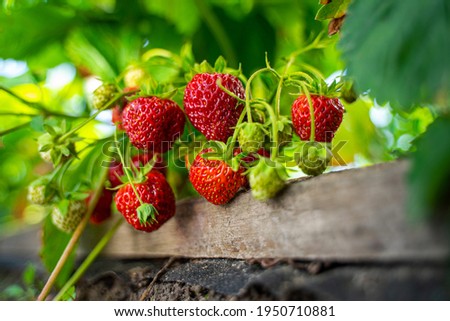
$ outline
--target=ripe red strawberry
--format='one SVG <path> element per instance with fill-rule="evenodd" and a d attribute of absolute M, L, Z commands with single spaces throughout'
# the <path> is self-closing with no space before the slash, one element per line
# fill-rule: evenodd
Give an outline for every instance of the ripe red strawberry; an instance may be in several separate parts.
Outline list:
<path fill-rule="evenodd" d="M 170 186 L 163 175 L 157 171 L 152 171 L 147 175 L 148 180 L 143 183 L 134 184 L 141 199 L 144 203 L 151 204 L 157 211 L 153 221 L 150 217 L 146 222 L 141 223 L 137 211 L 141 205 L 130 183 L 125 185 L 119 189 L 115 197 L 115 201 L 118 211 L 122 214 L 129 224 L 138 230 L 149 232 L 156 230 L 168 220 L 174 216 L 176 207 L 174 194 Z"/>
<path fill-rule="evenodd" d="M 130 102 L 125 108 L 122 116 L 123 126 L 133 145 L 140 149 L 146 149 L 152 152 L 163 153 L 170 149 L 173 143 L 183 132 L 185 123 L 185 118 L 184 114 L 180 108 L 174 101 L 167 99 L 162 99 L 155 96 L 150 97 L 140 97 Z"/>
<path fill-rule="evenodd" d="M 189 178 L 193 186 L 199 194 L 203 196 L 208 202 L 218 205 L 226 204 L 233 198 L 240 188 L 245 186 L 247 181 L 245 176 L 243 175 L 244 169 L 240 168 L 237 172 L 233 171 L 231 167 L 225 162 L 221 160 L 209 160 L 205 159 L 200 155 L 211 151 L 211 149 L 207 149 L 200 152 L 196 157 L 189 171 Z"/>
<path fill-rule="evenodd" d="M 228 137 L 232 136 L 239 117 L 243 109 L 243 104 L 238 103 L 237 99 L 224 92 L 216 83 L 217 79 L 221 79 L 221 84 L 231 92 L 242 99 L 245 97 L 245 91 L 243 86 L 239 79 L 234 76 L 228 74 L 212 73 L 201 73 L 195 75 L 185 88 L 184 101 L 185 111 L 189 119 L 195 128 L 201 132 L 209 140 L 216 140 L 226 142 Z"/>
<path fill-rule="evenodd" d="M 90 218 L 90 222 L 94 224 L 99 224 L 110 218 L 112 214 L 111 208 L 111 204 L 113 199 L 113 191 L 106 189 L 104 189 L 94 210 Z M 86 199 L 86 204 L 88 205 L 93 195 L 92 192 Z"/>
<path fill-rule="evenodd" d="M 125 175 L 122 164 L 118 162 L 114 162 L 109 169 L 109 179 L 112 188 L 116 187 L 122 184 L 120 177 Z M 145 166 L 153 157 L 153 155 L 149 153 L 142 153 L 137 155 L 133 156 L 131 160 L 135 167 L 138 168 Z M 165 176 L 167 172 L 167 166 L 162 156 L 158 155 L 155 163 L 152 169 L 160 171 Z"/>
<path fill-rule="evenodd" d="M 338 98 L 333 98 L 317 95 L 311 95 L 311 98 L 314 109 L 315 125 L 315 141 L 320 142 L 331 142 L 342 121 L 344 110 L 344 108 Z M 301 139 L 306 141 L 310 139 L 311 128 L 310 109 L 306 95 L 300 95 L 294 102 L 292 106 L 292 119 L 294 130 Z"/>

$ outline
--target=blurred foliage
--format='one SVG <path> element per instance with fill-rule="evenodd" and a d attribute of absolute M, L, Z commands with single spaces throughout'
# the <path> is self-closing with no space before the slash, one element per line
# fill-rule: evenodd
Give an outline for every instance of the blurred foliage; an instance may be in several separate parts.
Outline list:
<path fill-rule="evenodd" d="M 394 132 L 403 132 L 399 139 L 401 149 L 405 142 L 409 143 L 419 134 L 425 131 L 424 125 L 438 117 L 436 121 L 424 135 L 415 144 L 410 177 L 408 204 L 409 213 L 416 217 L 426 217 L 437 212 L 450 214 L 449 198 L 450 164 L 449 153 L 450 149 L 448 116 L 450 112 L 450 36 L 450 2 L 446 0 L 423 1 L 419 0 L 404 1 L 388 0 L 384 1 L 369 0 L 365 1 L 353 1 L 349 7 L 342 30 L 342 38 L 339 45 L 346 63 L 348 76 L 354 79 L 356 88 L 361 92 L 366 92 L 381 102 L 389 102 L 397 120 L 388 127 L 386 134 L 395 136 L 387 142 L 389 147 L 396 138 Z M 414 108 L 417 106 L 427 106 L 430 111 Z"/>
<path fill-rule="evenodd" d="M 25 268 L 22 273 L 22 278 L 20 284 L 13 284 L 6 287 L 0 294 L 0 300 L 33 300 L 39 292 L 40 287 L 42 287 L 41 281 L 36 276 L 37 273 L 36 268 L 33 264 L 28 264 Z"/>
<path fill-rule="evenodd" d="M 141 68 L 156 79 L 177 78 L 172 67 L 159 58 L 150 58 L 153 49 L 159 48 L 178 53 L 191 44 L 196 62 L 206 59 L 212 63 L 222 54 L 233 68 L 241 65 L 246 76 L 265 65 L 265 52 L 276 69 L 284 63 L 284 57 L 304 46 L 326 28 L 326 22 L 314 19 L 320 7 L 319 0 L 141 0 L 137 1 L 115 0 L 3 0 L 0 15 L 0 85 L 11 90 L 27 101 L 44 105 L 48 111 L 42 114 L 4 91 L 0 91 L 0 235 L 11 233 L 16 222 L 35 224 L 43 221 L 47 213 L 42 207 L 26 205 L 26 186 L 35 178 L 51 170 L 51 166 L 43 163 L 37 153 L 36 137 L 43 132 L 43 121 L 57 124 L 60 120 L 58 113 L 64 113 L 70 126 L 75 126 L 91 113 L 92 91 L 103 81 L 122 80 L 127 70 Z M 351 6 L 341 39 L 335 35 L 327 48 L 306 52 L 297 63 L 308 64 L 334 79 L 348 69 L 347 74 L 354 77 L 358 91 L 369 91 L 354 102 L 345 104 L 347 113 L 333 143 L 345 142 L 339 152 L 347 166 L 361 166 L 392 160 L 404 155 L 415 147 L 410 142 L 423 133 L 436 116 L 436 112 L 426 108 L 409 109 L 410 103 L 436 106 L 447 94 L 444 80 L 448 82 L 448 70 L 433 62 L 448 61 L 448 45 L 434 50 L 449 20 L 437 18 L 448 13 L 448 5 L 443 1 L 430 1 L 434 15 L 418 15 L 423 7 L 415 0 L 410 18 L 401 17 L 410 2 L 384 1 L 355 1 Z M 78 143 L 77 149 L 88 148 L 88 142 L 109 137 L 113 131 L 110 120 L 110 112 L 106 111 L 78 133 L 89 141 Z M 186 169 L 170 161 L 169 179 L 179 198 L 193 195 L 188 180 L 177 174 L 186 175 Z M 77 180 L 90 182 L 95 176 L 91 164 L 78 164 Z M 284 91 L 282 112 L 288 115 L 295 92 Z M 339 41 L 345 63 L 335 45 Z M 175 100 L 181 104 L 182 94 L 177 93 Z M 404 23 L 412 18 L 415 24 Z"/>
<path fill-rule="evenodd" d="M 389 102 L 397 109 L 409 110 L 413 106 L 424 104 L 435 104 L 449 106 L 450 68 L 450 42 L 449 38 L 450 22 L 450 2 L 446 0 L 433 0 L 429 1 L 415 0 L 406 1 L 388 0 L 382 1 L 371 0 L 367 1 L 353 1 L 349 8 L 345 23 L 342 31 L 342 39 L 340 47 L 343 52 L 343 57 L 347 63 L 348 73 L 356 79 L 359 90 L 363 91 L 370 90 L 371 95 L 380 101 Z"/>

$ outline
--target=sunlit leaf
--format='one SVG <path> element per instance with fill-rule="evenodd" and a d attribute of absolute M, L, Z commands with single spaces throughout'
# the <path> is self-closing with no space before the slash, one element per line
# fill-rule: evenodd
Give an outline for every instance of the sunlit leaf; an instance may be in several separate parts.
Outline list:
<path fill-rule="evenodd" d="M 333 0 L 326 4 L 325 4 L 319 9 L 315 18 L 317 20 L 323 20 L 342 17 L 346 12 L 347 8 L 351 1 L 352 0 Z"/>

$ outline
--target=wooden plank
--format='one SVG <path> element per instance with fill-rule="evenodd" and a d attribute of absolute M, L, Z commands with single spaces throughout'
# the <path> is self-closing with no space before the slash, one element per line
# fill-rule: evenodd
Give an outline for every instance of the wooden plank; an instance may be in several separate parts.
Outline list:
<path fill-rule="evenodd" d="M 346 261 L 354 260 L 441 260 L 448 255 L 447 242 L 435 226 L 409 221 L 405 212 L 405 175 L 408 165 L 405 161 L 331 173 L 307 180 L 290 184 L 280 196 L 267 202 L 260 202 L 253 199 L 249 192 L 242 193 L 226 206 L 215 206 L 200 199 L 179 202 L 176 216 L 156 232 L 149 234 L 136 231 L 126 224 L 120 228 L 105 250 L 104 255 L 123 257 L 153 257 L 174 255 L 192 257 L 260 258 L 264 257 Z"/>

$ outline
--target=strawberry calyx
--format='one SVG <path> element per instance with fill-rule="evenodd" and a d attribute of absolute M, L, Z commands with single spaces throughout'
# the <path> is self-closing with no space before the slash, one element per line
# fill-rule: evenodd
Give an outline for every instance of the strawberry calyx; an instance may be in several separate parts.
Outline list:
<path fill-rule="evenodd" d="M 134 100 L 141 97 L 146 97 L 144 98 L 153 97 L 157 97 L 163 99 L 171 99 L 178 93 L 178 88 L 177 88 L 170 84 L 166 84 L 158 82 L 152 78 L 149 78 L 146 83 L 140 86 L 141 90 L 140 93 L 130 98 L 130 100 Z"/>
<path fill-rule="evenodd" d="M 70 156 L 77 157 L 77 153 L 75 149 L 75 143 L 82 140 L 81 138 L 74 134 L 64 139 L 60 139 L 67 135 L 66 121 L 65 123 L 64 119 L 61 123 L 61 126 L 53 126 L 49 124 L 44 124 L 43 126 L 47 133 L 42 134 L 38 139 L 38 145 L 39 151 L 41 156 L 45 161 L 53 163 L 55 166 L 61 163 L 66 161 Z"/>
<path fill-rule="evenodd" d="M 191 67 L 190 71 L 185 74 L 185 79 L 187 83 L 197 74 L 207 73 L 208 74 L 212 74 L 216 73 L 221 74 L 229 74 L 236 77 L 245 84 L 246 83 L 246 79 L 242 71 L 241 66 L 237 69 L 231 68 L 227 66 L 227 63 L 223 56 L 219 56 L 216 60 L 213 67 L 209 62 L 205 60 L 200 63 L 196 63 Z"/>
<path fill-rule="evenodd" d="M 152 204 L 144 203 L 137 208 L 137 214 L 139 221 L 140 224 L 144 226 L 147 224 L 151 224 L 156 223 L 158 222 L 156 218 L 157 214 L 158 216 L 159 214 L 157 210 Z"/>

